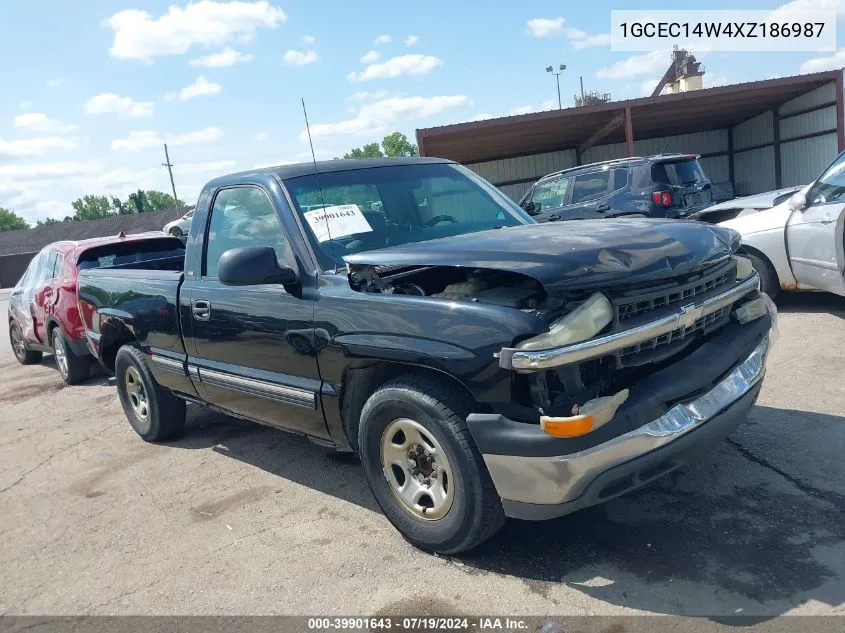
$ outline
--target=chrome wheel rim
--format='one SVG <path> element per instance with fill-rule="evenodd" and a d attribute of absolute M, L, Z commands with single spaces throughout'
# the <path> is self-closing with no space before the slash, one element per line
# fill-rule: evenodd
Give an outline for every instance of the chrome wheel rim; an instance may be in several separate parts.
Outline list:
<path fill-rule="evenodd" d="M 21 361 L 24 357 L 26 351 L 25 346 L 25 342 L 19 327 L 15 324 L 11 329 L 10 333 L 13 351 L 17 359 Z"/>
<path fill-rule="evenodd" d="M 127 394 L 130 404 L 136 416 L 143 421 L 147 421 L 149 416 L 149 404 L 146 392 L 139 373 L 133 366 L 126 369 L 124 381 Z"/>
<path fill-rule="evenodd" d="M 53 350 L 56 363 L 60 372 L 63 377 L 67 376 L 68 370 L 68 361 L 63 339 L 58 329 L 53 332 Z"/>
<path fill-rule="evenodd" d="M 382 434 L 381 443 L 381 461 L 384 475 L 392 492 L 401 505 L 415 517 L 427 520 L 441 519 L 450 511 L 454 497 L 454 483 L 451 468 L 443 448 L 432 434 L 416 421 L 400 418 L 389 423 Z"/>

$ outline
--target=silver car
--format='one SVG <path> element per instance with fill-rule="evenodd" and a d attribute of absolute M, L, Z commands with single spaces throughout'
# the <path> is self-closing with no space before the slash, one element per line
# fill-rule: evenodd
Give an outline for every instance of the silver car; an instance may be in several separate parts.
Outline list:
<path fill-rule="evenodd" d="M 786 200 L 769 209 L 737 217 L 719 225 L 738 231 L 742 236 L 743 248 L 759 273 L 763 291 L 773 297 L 781 290 L 821 290 L 845 296 L 845 175 L 845 152 L 842 152 L 816 181 L 804 187 Z"/>
<path fill-rule="evenodd" d="M 191 210 L 179 218 L 168 223 L 162 228 L 163 232 L 176 237 L 183 237 L 189 233 L 191 221 L 194 211 L 195 210 Z"/>

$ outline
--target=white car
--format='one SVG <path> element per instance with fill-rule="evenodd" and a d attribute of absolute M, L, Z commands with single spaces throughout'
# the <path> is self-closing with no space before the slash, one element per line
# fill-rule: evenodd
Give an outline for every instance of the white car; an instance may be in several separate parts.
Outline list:
<path fill-rule="evenodd" d="M 821 290 L 845 296 L 845 175 L 845 151 L 834 160 L 816 181 L 804 187 L 786 200 L 769 209 L 737 217 L 719 224 L 737 231 L 742 235 L 743 249 L 760 275 L 762 290 L 773 297 L 781 290 Z"/>
<path fill-rule="evenodd" d="M 195 210 L 191 210 L 179 218 L 166 224 L 162 229 L 163 232 L 176 237 L 181 237 L 188 234 L 190 229 L 191 219 Z"/>
<path fill-rule="evenodd" d="M 700 211 L 690 215 L 689 218 L 712 223 L 718 223 L 774 207 L 784 201 L 805 186 L 794 186 L 787 188 L 775 190 L 743 197 L 739 197 L 712 205 Z"/>

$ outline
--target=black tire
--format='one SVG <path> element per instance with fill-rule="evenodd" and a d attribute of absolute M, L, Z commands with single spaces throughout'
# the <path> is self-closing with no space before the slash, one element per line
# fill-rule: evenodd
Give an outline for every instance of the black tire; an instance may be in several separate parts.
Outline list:
<path fill-rule="evenodd" d="M 136 348 L 130 345 L 124 345 L 118 350 L 115 361 L 115 375 L 118 394 L 125 414 L 131 426 L 142 439 L 151 442 L 171 440 L 182 435 L 184 429 L 186 413 L 186 406 L 184 401 L 176 397 L 168 390 L 158 385 L 146 365 L 143 354 Z M 146 404 L 146 416 L 139 412 L 139 404 L 138 391 L 133 391 L 138 383 L 143 390 L 143 400 Z"/>
<path fill-rule="evenodd" d="M 778 277 L 771 263 L 765 258 L 753 253 L 745 252 L 744 254 L 752 263 L 754 269 L 758 272 L 761 282 L 761 291 L 767 294 L 773 301 L 780 292 L 780 286 Z"/>
<path fill-rule="evenodd" d="M 90 359 L 86 356 L 76 356 L 68 343 L 67 338 L 59 326 L 55 326 L 51 331 L 51 344 L 53 348 L 57 367 L 62 378 L 67 385 L 74 385 L 88 378 L 90 374 Z"/>
<path fill-rule="evenodd" d="M 453 554 L 471 549 L 496 533 L 506 521 L 500 500 L 482 458 L 464 421 L 471 408 L 469 398 L 451 385 L 427 376 L 410 374 L 396 378 L 381 386 L 367 401 L 362 410 L 358 435 L 361 459 L 369 485 L 380 507 L 388 519 L 409 542 L 422 550 Z M 437 519 L 421 519 L 399 501 L 390 484 L 382 464 L 382 435 L 392 422 L 404 418 L 415 421 L 443 448 L 451 470 L 452 502 L 445 516 Z"/>
<path fill-rule="evenodd" d="M 10 341 L 14 355 L 20 364 L 25 365 L 31 365 L 40 362 L 43 356 L 41 352 L 27 349 L 21 328 L 16 322 L 10 320 L 9 329 Z"/>
<path fill-rule="evenodd" d="M 169 231 L 169 235 L 173 236 L 174 237 L 181 238 L 183 233 L 179 227 L 172 227 Z"/>

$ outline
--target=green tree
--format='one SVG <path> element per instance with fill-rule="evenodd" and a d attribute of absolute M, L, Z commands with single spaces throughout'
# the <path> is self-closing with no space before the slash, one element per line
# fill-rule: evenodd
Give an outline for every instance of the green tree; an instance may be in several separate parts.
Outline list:
<path fill-rule="evenodd" d="M 10 210 L 0 207 L 0 232 L 5 231 L 9 231 L 29 228 L 29 226 L 23 218 Z"/>
<path fill-rule="evenodd" d="M 47 218 L 43 220 L 38 220 L 36 224 L 36 228 L 44 226 L 48 226 L 62 223 L 62 220 L 58 220 L 54 218 Z"/>
<path fill-rule="evenodd" d="M 363 146 L 363 148 L 354 148 L 343 156 L 347 159 L 352 158 L 360 159 L 361 158 L 374 158 L 383 157 L 384 155 L 378 143 L 371 143 Z"/>
<path fill-rule="evenodd" d="M 105 196 L 87 195 L 72 202 L 71 205 L 75 212 L 72 220 L 81 221 L 99 219 L 114 215 L 109 199 Z"/>
<path fill-rule="evenodd" d="M 162 211 L 185 207 L 184 202 L 176 199 L 171 195 L 157 190 L 148 190 L 145 192 L 147 201 L 149 205 L 148 211 Z"/>
<path fill-rule="evenodd" d="M 149 210 L 149 204 L 145 192 L 141 189 L 136 192 L 128 195 L 127 205 L 134 209 L 134 213 L 142 213 Z"/>
<path fill-rule="evenodd" d="M 395 132 L 384 137 L 382 144 L 385 156 L 390 157 L 409 157 L 418 155 L 418 149 L 416 145 L 409 142 L 405 134 L 399 132 Z"/>

